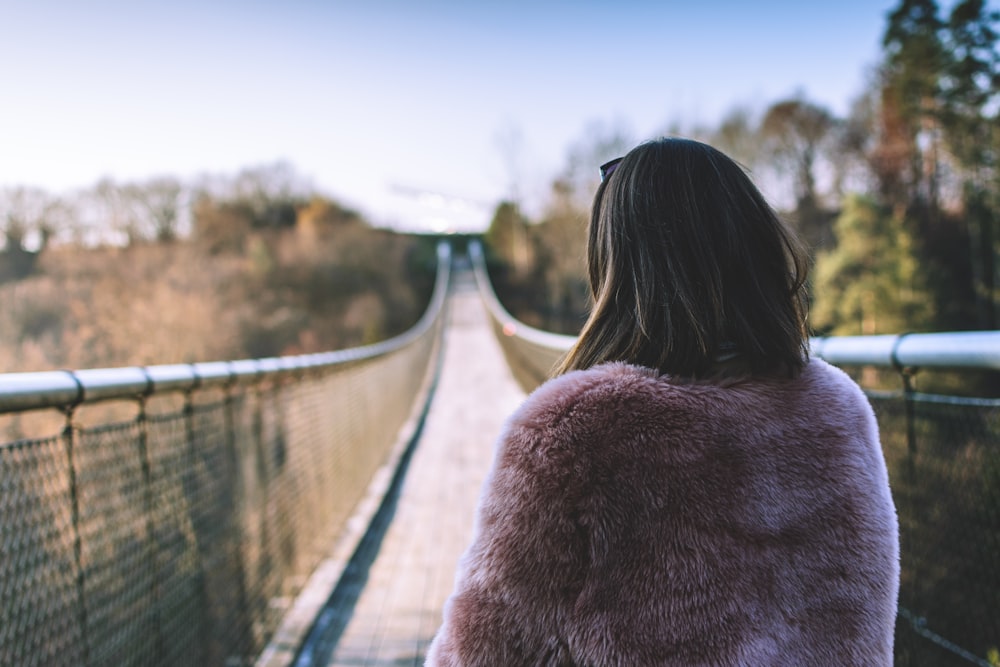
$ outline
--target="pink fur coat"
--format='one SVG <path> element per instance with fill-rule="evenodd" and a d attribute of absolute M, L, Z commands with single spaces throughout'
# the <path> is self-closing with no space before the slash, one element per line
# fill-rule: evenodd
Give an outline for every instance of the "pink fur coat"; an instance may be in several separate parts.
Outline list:
<path fill-rule="evenodd" d="M 538 388 L 506 424 L 480 503 L 473 542 L 460 563 L 455 589 L 427 657 L 427 665 L 585 665 L 590 666 L 891 665 L 898 580 L 898 527 L 874 417 L 865 396 L 843 372 L 814 358 L 797 379 L 751 379 L 726 386 L 679 383 L 648 369 L 617 363 L 566 374 Z"/>

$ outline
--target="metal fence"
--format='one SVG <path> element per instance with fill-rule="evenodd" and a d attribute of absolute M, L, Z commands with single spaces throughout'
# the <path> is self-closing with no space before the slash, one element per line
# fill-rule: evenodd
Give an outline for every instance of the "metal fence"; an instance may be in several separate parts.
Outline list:
<path fill-rule="evenodd" d="M 62 425 L 51 436 L 0 443 L 0 665 L 94 665 L 252 665 L 311 571 L 323 557 L 425 389 L 439 346 L 450 249 L 441 245 L 435 294 L 422 320 L 406 334 L 376 345 L 331 353 L 274 359 L 140 368 L 0 375 L 0 413 L 62 411 Z M 92 426 L 82 423 L 81 412 L 106 406 L 109 400 L 130 405 L 130 417 Z"/>
<path fill-rule="evenodd" d="M 902 579 L 896 633 L 896 664 L 905 667 L 1000 666 L 1000 399 L 981 399 L 923 394 L 913 390 L 912 378 L 919 368 L 1000 369 L 1000 332 L 967 332 L 948 334 L 922 334 L 812 339 L 812 354 L 840 366 L 896 369 L 899 391 L 866 390 L 876 412 L 900 523 Z M 500 304 L 491 287 L 480 247 L 469 246 L 477 280 L 505 355 L 518 381 L 528 392 L 544 381 L 575 339 L 534 329 L 514 319 Z"/>

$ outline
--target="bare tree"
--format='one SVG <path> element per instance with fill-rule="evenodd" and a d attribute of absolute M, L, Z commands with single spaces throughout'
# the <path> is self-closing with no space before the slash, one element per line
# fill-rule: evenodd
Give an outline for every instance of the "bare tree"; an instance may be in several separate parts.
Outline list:
<path fill-rule="evenodd" d="M 731 157 L 746 168 L 752 170 L 762 162 L 763 154 L 762 141 L 755 114 L 749 106 L 737 106 L 730 109 L 723 118 L 718 128 L 708 134 L 707 138 L 708 142 Z"/>
<path fill-rule="evenodd" d="M 508 199 L 499 206 L 490 230 L 503 228 L 509 230 L 505 242 L 510 246 L 504 250 L 509 252 L 515 272 L 526 271 L 529 260 L 529 255 L 526 226 L 523 221 L 521 184 L 522 172 L 521 166 L 523 157 L 523 134 L 516 124 L 510 123 L 499 130 L 494 137 L 495 143 L 500 152 L 508 177 Z"/>
<path fill-rule="evenodd" d="M 99 233 L 103 241 L 118 241 L 112 237 L 117 236 L 128 245 L 140 242 L 143 238 L 142 224 L 136 210 L 134 193 L 131 186 L 119 184 L 109 178 L 104 178 L 97 183 L 91 192 L 97 211 Z"/>
<path fill-rule="evenodd" d="M 766 112 L 761 123 L 761 133 L 765 143 L 765 150 L 784 168 L 792 173 L 797 209 L 816 208 L 818 201 L 815 169 L 822 150 L 837 122 L 827 110 L 800 97 L 775 102 Z"/>
<path fill-rule="evenodd" d="M 39 188 L 19 186 L 0 191 L 0 231 L 3 237 L 3 248 L 0 254 L 0 279 L 16 279 L 28 275 L 32 270 L 38 255 L 48 244 L 56 230 L 58 200 L 47 192 Z"/>
<path fill-rule="evenodd" d="M 174 177 L 165 176 L 152 179 L 142 184 L 134 185 L 128 188 L 127 195 L 146 219 L 146 226 L 150 229 L 145 235 L 161 242 L 175 241 L 179 234 L 178 226 L 183 190 L 181 183 Z"/>
<path fill-rule="evenodd" d="M 267 227 L 283 227 L 295 225 L 295 205 L 306 202 L 315 194 L 315 189 L 309 181 L 295 171 L 294 167 L 285 161 L 242 170 L 231 183 L 229 197 L 233 201 L 248 205 L 253 212 L 256 226 Z"/>

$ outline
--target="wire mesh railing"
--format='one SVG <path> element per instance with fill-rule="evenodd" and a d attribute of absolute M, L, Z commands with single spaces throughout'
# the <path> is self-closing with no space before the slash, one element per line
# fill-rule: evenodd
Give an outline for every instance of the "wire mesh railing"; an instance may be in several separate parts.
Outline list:
<path fill-rule="evenodd" d="M 468 251 L 479 292 L 486 306 L 491 325 L 513 375 L 523 389 L 528 393 L 546 380 L 557 363 L 575 341 L 575 337 L 552 333 L 531 327 L 519 321 L 506 311 L 495 294 L 487 271 L 482 246 L 478 241 L 469 242 Z"/>
<path fill-rule="evenodd" d="M 844 337 L 811 340 L 812 354 L 842 366 L 891 368 L 899 372 L 899 391 L 866 390 L 877 416 L 893 494 L 899 512 L 902 572 L 895 647 L 897 665 L 908 667 L 1000 666 L 1000 518 L 1000 399 L 970 398 L 925 394 L 914 391 L 911 379 L 918 368 L 1000 369 L 1000 332 L 965 332 L 961 333 Z M 491 286 L 480 246 L 473 244 L 469 248 L 477 281 L 503 351 L 518 381 L 529 392 L 544 380 L 575 340 L 573 336 L 561 336 L 533 329 L 516 320 L 500 305 Z"/>
<path fill-rule="evenodd" d="M 254 662 L 309 575 L 326 553 L 424 391 L 439 347 L 451 249 L 442 244 L 434 296 L 420 323 L 401 336 L 375 345 L 338 352 L 275 359 L 90 371 L 0 375 L 0 413 L 61 411 L 61 426 L 47 436 L 0 443 L 0 665 L 246 665 Z M 80 413 L 107 405 L 127 404 L 129 417 L 85 425 Z"/>
<path fill-rule="evenodd" d="M 880 425 L 882 441 L 900 521 L 901 559 L 902 571 L 896 639 L 897 664 L 916 667 L 980 665 L 984 667 L 1000 664 L 1000 616 L 996 613 L 1000 602 L 1000 400 L 928 395 L 907 391 L 870 394 Z"/>

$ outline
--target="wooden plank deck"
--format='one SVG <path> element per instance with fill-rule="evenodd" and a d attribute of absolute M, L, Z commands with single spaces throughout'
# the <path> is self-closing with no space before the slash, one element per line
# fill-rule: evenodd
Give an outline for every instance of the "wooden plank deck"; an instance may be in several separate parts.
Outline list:
<path fill-rule="evenodd" d="M 356 580 L 338 612 L 344 615 L 327 651 L 326 664 L 333 666 L 385 666 L 422 665 L 428 645 L 441 622 L 443 603 L 452 590 L 456 562 L 470 540 L 474 512 L 482 483 L 492 461 L 494 443 L 505 420 L 525 397 L 507 367 L 469 273 L 461 271 L 454 276 L 445 338 L 443 363 L 435 396 L 400 490 L 393 515 L 387 522 L 380 545 L 372 546 L 370 567 L 353 573 Z"/>

